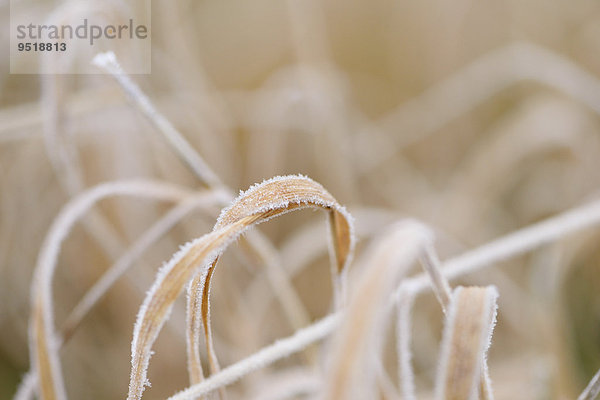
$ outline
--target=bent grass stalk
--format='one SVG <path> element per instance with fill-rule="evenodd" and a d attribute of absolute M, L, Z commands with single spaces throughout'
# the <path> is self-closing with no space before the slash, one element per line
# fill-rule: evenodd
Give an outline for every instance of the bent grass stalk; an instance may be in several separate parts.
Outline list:
<path fill-rule="evenodd" d="M 62 347 L 71 337 L 79 326 L 83 319 L 119 278 L 133 265 L 134 261 L 140 257 L 142 253 L 184 216 L 195 208 L 218 202 L 219 193 L 208 192 L 197 195 L 192 195 L 175 207 L 149 229 L 132 245 L 128 251 L 121 256 L 87 292 L 71 312 L 64 322 L 59 340 L 58 347 Z M 32 398 L 37 384 L 36 373 L 27 372 L 13 400 L 23 400 Z"/>
<path fill-rule="evenodd" d="M 199 275 L 197 290 L 190 290 L 188 311 L 195 315 L 200 315 L 205 329 L 205 337 L 212 369 L 218 368 L 210 334 L 208 297 L 210 286 L 210 278 L 214 270 L 216 260 L 229 244 L 254 225 L 291 211 L 309 207 L 320 208 L 329 211 L 337 264 L 336 268 L 338 285 L 342 287 L 343 272 L 350 259 L 354 244 L 351 218 L 342 206 L 320 185 L 306 177 L 290 176 L 277 177 L 251 188 L 240 196 L 231 206 L 223 211 L 213 231 L 185 245 L 159 272 L 155 282 L 148 293 L 140 309 L 135 326 L 132 344 L 132 364 L 128 400 L 140 399 L 147 383 L 147 370 L 151 354 L 151 348 L 168 316 L 175 300 L 182 291 L 189 279 Z M 188 352 L 190 365 L 194 366 L 198 359 L 195 354 L 195 349 L 189 347 L 199 341 L 199 324 L 195 318 L 188 327 Z M 194 369 L 190 368 L 191 372 L 196 373 L 200 368 Z M 203 378 L 197 374 L 196 378 Z"/>
<path fill-rule="evenodd" d="M 31 365 L 36 374 L 41 398 L 45 400 L 66 399 L 58 352 L 61 340 L 57 336 L 54 324 L 52 293 L 52 279 L 54 274 L 61 245 L 74 223 L 92 207 L 98 200 L 112 196 L 121 196 L 125 195 L 171 201 L 179 201 L 191 193 L 177 185 L 151 181 L 119 181 L 99 185 L 81 194 L 68 203 L 61 211 L 54 221 L 43 243 L 34 272 L 32 284 L 32 292 L 30 336 Z"/>

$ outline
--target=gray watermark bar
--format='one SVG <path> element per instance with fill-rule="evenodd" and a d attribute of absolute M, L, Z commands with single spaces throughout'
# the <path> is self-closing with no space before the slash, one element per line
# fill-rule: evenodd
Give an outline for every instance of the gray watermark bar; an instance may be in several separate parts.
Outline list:
<path fill-rule="evenodd" d="M 130 74 L 147 74 L 151 72 L 151 0 L 134 0 L 127 2 L 81 0 L 51 4 L 45 9 L 40 9 L 38 2 L 34 8 L 32 3 L 26 0 L 10 0 L 10 74 L 97 74 L 103 72 L 91 64 L 93 57 L 100 52 L 113 51 L 119 59 L 124 72 Z"/>

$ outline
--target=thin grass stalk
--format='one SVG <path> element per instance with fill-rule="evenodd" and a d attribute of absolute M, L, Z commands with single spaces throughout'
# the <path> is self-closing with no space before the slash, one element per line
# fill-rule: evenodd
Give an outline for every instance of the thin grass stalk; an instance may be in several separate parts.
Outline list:
<path fill-rule="evenodd" d="M 204 160 L 198 154 L 178 130 L 156 109 L 148 98 L 122 69 L 117 60 L 115 55 L 111 52 L 97 54 L 93 60 L 94 65 L 109 73 L 120 85 L 128 96 L 130 100 L 157 129 L 163 136 L 169 145 L 176 150 L 174 151 L 181 159 L 208 187 L 215 188 L 219 188 L 223 186 L 221 181 Z"/>
<path fill-rule="evenodd" d="M 495 263 L 515 257 L 541 246 L 555 241 L 565 236 L 600 224 L 600 200 L 596 200 L 586 204 L 579 206 L 547 219 L 520 229 L 454 257 L 442 263 L 442 272 L 446 279 L 452 280 L 460 276 L 494 266 Z M 410 278 L 410 282 L 415 285 L 416 292 L 423 292 L 429 285 L 430 279 L 427 274 L 422 274 L 414 278 Z"/>
<path fill-rule="evenodd" d="M 600 369 L 590 381 L 588 385 L 580 395 L 577 400 L 593 400 L 597 398 L 600 393 Z"/>
<path fill-rule="evenodd" d="M 125 195 L 171 201 L 178 201 L 189 195 L 189 192 L 175 185 L 150 181 L 118 181 L 97 186 L 83 193 L 72 200 L 64 207 L 54 221 L 43 243 L 33 275 L 30 332 L 30 345 L 31 367 L 36 373 L 39 386 L 40 396 L 42 400 L 66 399 L 58 352 L 61 341 L 56 332 L 54 324 L 52 293 L 52 280 L 56 267 L 58 257 L 62 243 L 76 221 L 83 216 L 98 200 L 112 196 L 121 196 Z"/>
<path fill-rule="evenodd" d="M 428 243 L 424 246 L 424 250 L 420 258 L 421 263 L 425 271 L 430 278 L 433 291 L 437 298 L 445 314 L 450 303 L 451 293 L 451 289 L 447 279 L 443 275 L 441 269 L 441 263 L 432 243 Z"/>
<path fill-rule="evenodd" d="M 42 98 L 42 123 L 44 144 L 52 167 L 61 185 L 67 194 L 72 197 L 83 191 L 85 186 L 83 169 L 71 127 L 67 123 L 67 115 L 65 109 L 67 90 L 67 80 L 64 75 L 44 73 L 41 80 Z M 112 259 L 116 259 L 123 249 L 114 228 L 99 211 L 92 210 L 83 221 L 85 229 L 97 242 L 105 253 Z M 80 7 L 70 8 L 64 4 L 56 8 L 49 19 L 57 23 L 75 20 L 78 13 L 96 12 L 91 10 L 92 4 L 79 3 Z M 52 63 L 56 62 L 59 58 L 53 53 L 43 53 L 41 60 L 41 71 L 44 72 L 53 69 Z"/>

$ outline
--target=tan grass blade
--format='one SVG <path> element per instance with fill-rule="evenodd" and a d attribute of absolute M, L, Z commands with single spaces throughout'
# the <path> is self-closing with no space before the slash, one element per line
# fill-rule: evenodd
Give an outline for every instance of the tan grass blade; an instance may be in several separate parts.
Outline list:
<path fill-rule="evenodd" d="M 371 365 L 374 354 L 379 354 L 379 339 L 383 336 L 382 332 L 385 327 L 385 316 L 388 310 L 388 299 L 402 276 L 417 259 L 425 243 L 430 240 L 431 232 L 421 224 L 411 221 L 402 221 L 391 227 L 387 233 L 374 244 L 365 265 L 366 269 L 361 277 L 347 309 L 344 313 L 344 320 L 334 342 L 335 346 L 324 398 L 333 400 L 354 398 L 358 399 L 373 393 L 375 381 L 375 366 Z"/>
<path fill-rule="evenodd" d="M 451 297 L 451 291 L 449 283 L 446 277 L 443 276 L 441 269 L 441 263 L 433 245 L 433 243 L 427 243 L 420 259 L 423 266 L 431 281 L 433 290 L 440 304 L 445 315 L 448 315 L 448 309 L 450 305 Z M 480 386 L 482 389 L 482 398 L 485 400 L 491 400 L 493 397 L 491 390 L 491 383 L 487 371 L 487 362 L 484 357 L 482 369 L 486 372 L 481 375 L 480 382 Z"/>
<path fill-rule="evenodd" d="M 52 279 L 55 271 L 62 242 L 70 231 L 75 222 L 89 210 L 97 201 L 110 196 L 124 195 L 178 201 L 191 193 L 175 185 L 150 181 L 118 181 L 97 186 L 79 195 L 66 205 L 54 221 L 43 243 L 33 276 L 32 291 L 30 338 L 31 370 L 36 371 L 40 398 L 44 400 L 66 399 L 58 353 L 61 341 L 58 336 L 54 324 L 52 294 Z"/>
<path fill-rule="evenodd" d="M 498 294 L 495 288 L 490 286 L 485 288 L 475 287 L 459 287 L 453 292 L 447 318 L 442 343 L 440 361 L 436 383 L 436 400 L 472 400 L 477 399 L 481 391 L 486 391 L 490 389 L 480 387 L 481 375 L 485 373 L 484 360 L 491 341 L 491 337 L 496 317 L 496 302 Z"/>
<path fill-rule="evenodd" d="M 193 317 L 188 328 L 188 354 L 192 364 L 199 360 L 193 345 L 199 344 L 200 330 L 200 319 L 205 327 L 205 336 L 212 366 L 218 368 L 210 334 L 208 296 L 210 285 L 210 279 L 219 256 L 233 240 L 254 225 L 294 210 L 311 207 L 324 209 L 336 216 L 330 217 L 333 222 L 332 229 L 335 235 L 334 244 L 338 246 L 335 270 L 337 274 L 337 286 L 341 288 L 345 267 L 349 262 L 354 243 L 351 217 L 345 210 L 322 186 L 308 178 L 299 176 L 277 177 L 252 187 L 244 193 L 228 208 L 223 211 L 213 231 L 185 245 L 160 271 L 154 284 L 148 293 L 140 310 L 134 330 L 132 345 L 132 366 L 128 399 L 140 399 L 147 382 L 147 372 L 152 346 L 168 316 L 174 302 L 187 282 L 196 275 L 200 278 L 196 282 L 197 286 L 190 286 L 190 295 L 188 301 L 188 309 Z M 190 372 L 197 373 L 202 370 L 190 368 Z M 202 271 L 197 275 L 200 266 Z"/>
<path fill-rule="evenodd" d="M 310 179 L 299 176 L 277 177 L 252 187 L 236 199 L 231 206 L 223 210 L 215 226 L 215 230 L 236 222 L 250 215 L 263 213 L 265 220 L 293 210 L 307 207 L 330 208 L 329 219 L 332 235 L 335 262 L 332 273 L 334 285 L 334 296 L 336 304 L 340 305 L 343 291 L 343 273 L 353 246 L 353 234 L 349 215 L 323 187 Z M 218 256 L 209 269 L 206 276 L 197 275 L 190 284 L 188 291 L 188 358 L 191 384 L 199 383 L 203 378 L 201 371 L 199 350 L 200 344 L 200 323 L 203 327 L 210 368 L 212 373 L 218 372 L 220 368 L 214 351 L 210 321 L 209 292 L 212 274 L 218 261 Z"/>

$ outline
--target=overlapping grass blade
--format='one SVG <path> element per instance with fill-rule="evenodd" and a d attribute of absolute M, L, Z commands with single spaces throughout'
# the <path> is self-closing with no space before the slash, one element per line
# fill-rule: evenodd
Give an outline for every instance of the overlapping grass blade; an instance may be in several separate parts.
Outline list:
<path fill-rule="evenodd" d="M 161 269 L 154 284 L 148 293 L 140 310 L 134 330 L 132 345 L 132 366 L 128 399 L 140 399 L 147 382 L 147 370 L 151 354 L 151 348 L 168 316 L 173 304 L 185 285 L 192 277 L 196 277 L 189 288 L 188 305 L 188 352 L 191 373 L 200 374 L 201 368 L 193 368 L 200 360 L 197 351 L 200 334 L 200 319 L 204 327 L 209 359 L 213 372 L 219 369 L 212 343 L 208 300 L 209 296 L 210 282 L 218 257 L 232 241 L 254 225 L 294 210 L 311 207 L 324 209 L 335 216 L 330 216 L 336 250 L 335 279 L 338 294 L 342 292 L 344 267 L 349 263 L 354 241 L 351 217 L 345 210 L 322 186 L 308 178 L 300 176 L 275 177 L 253 187 L 244 193 L 228 208 L 223 211 L 213 231 L 187 244 Z M 202 379 L 201 375 L 192 375 L 190 379 Z"/>

